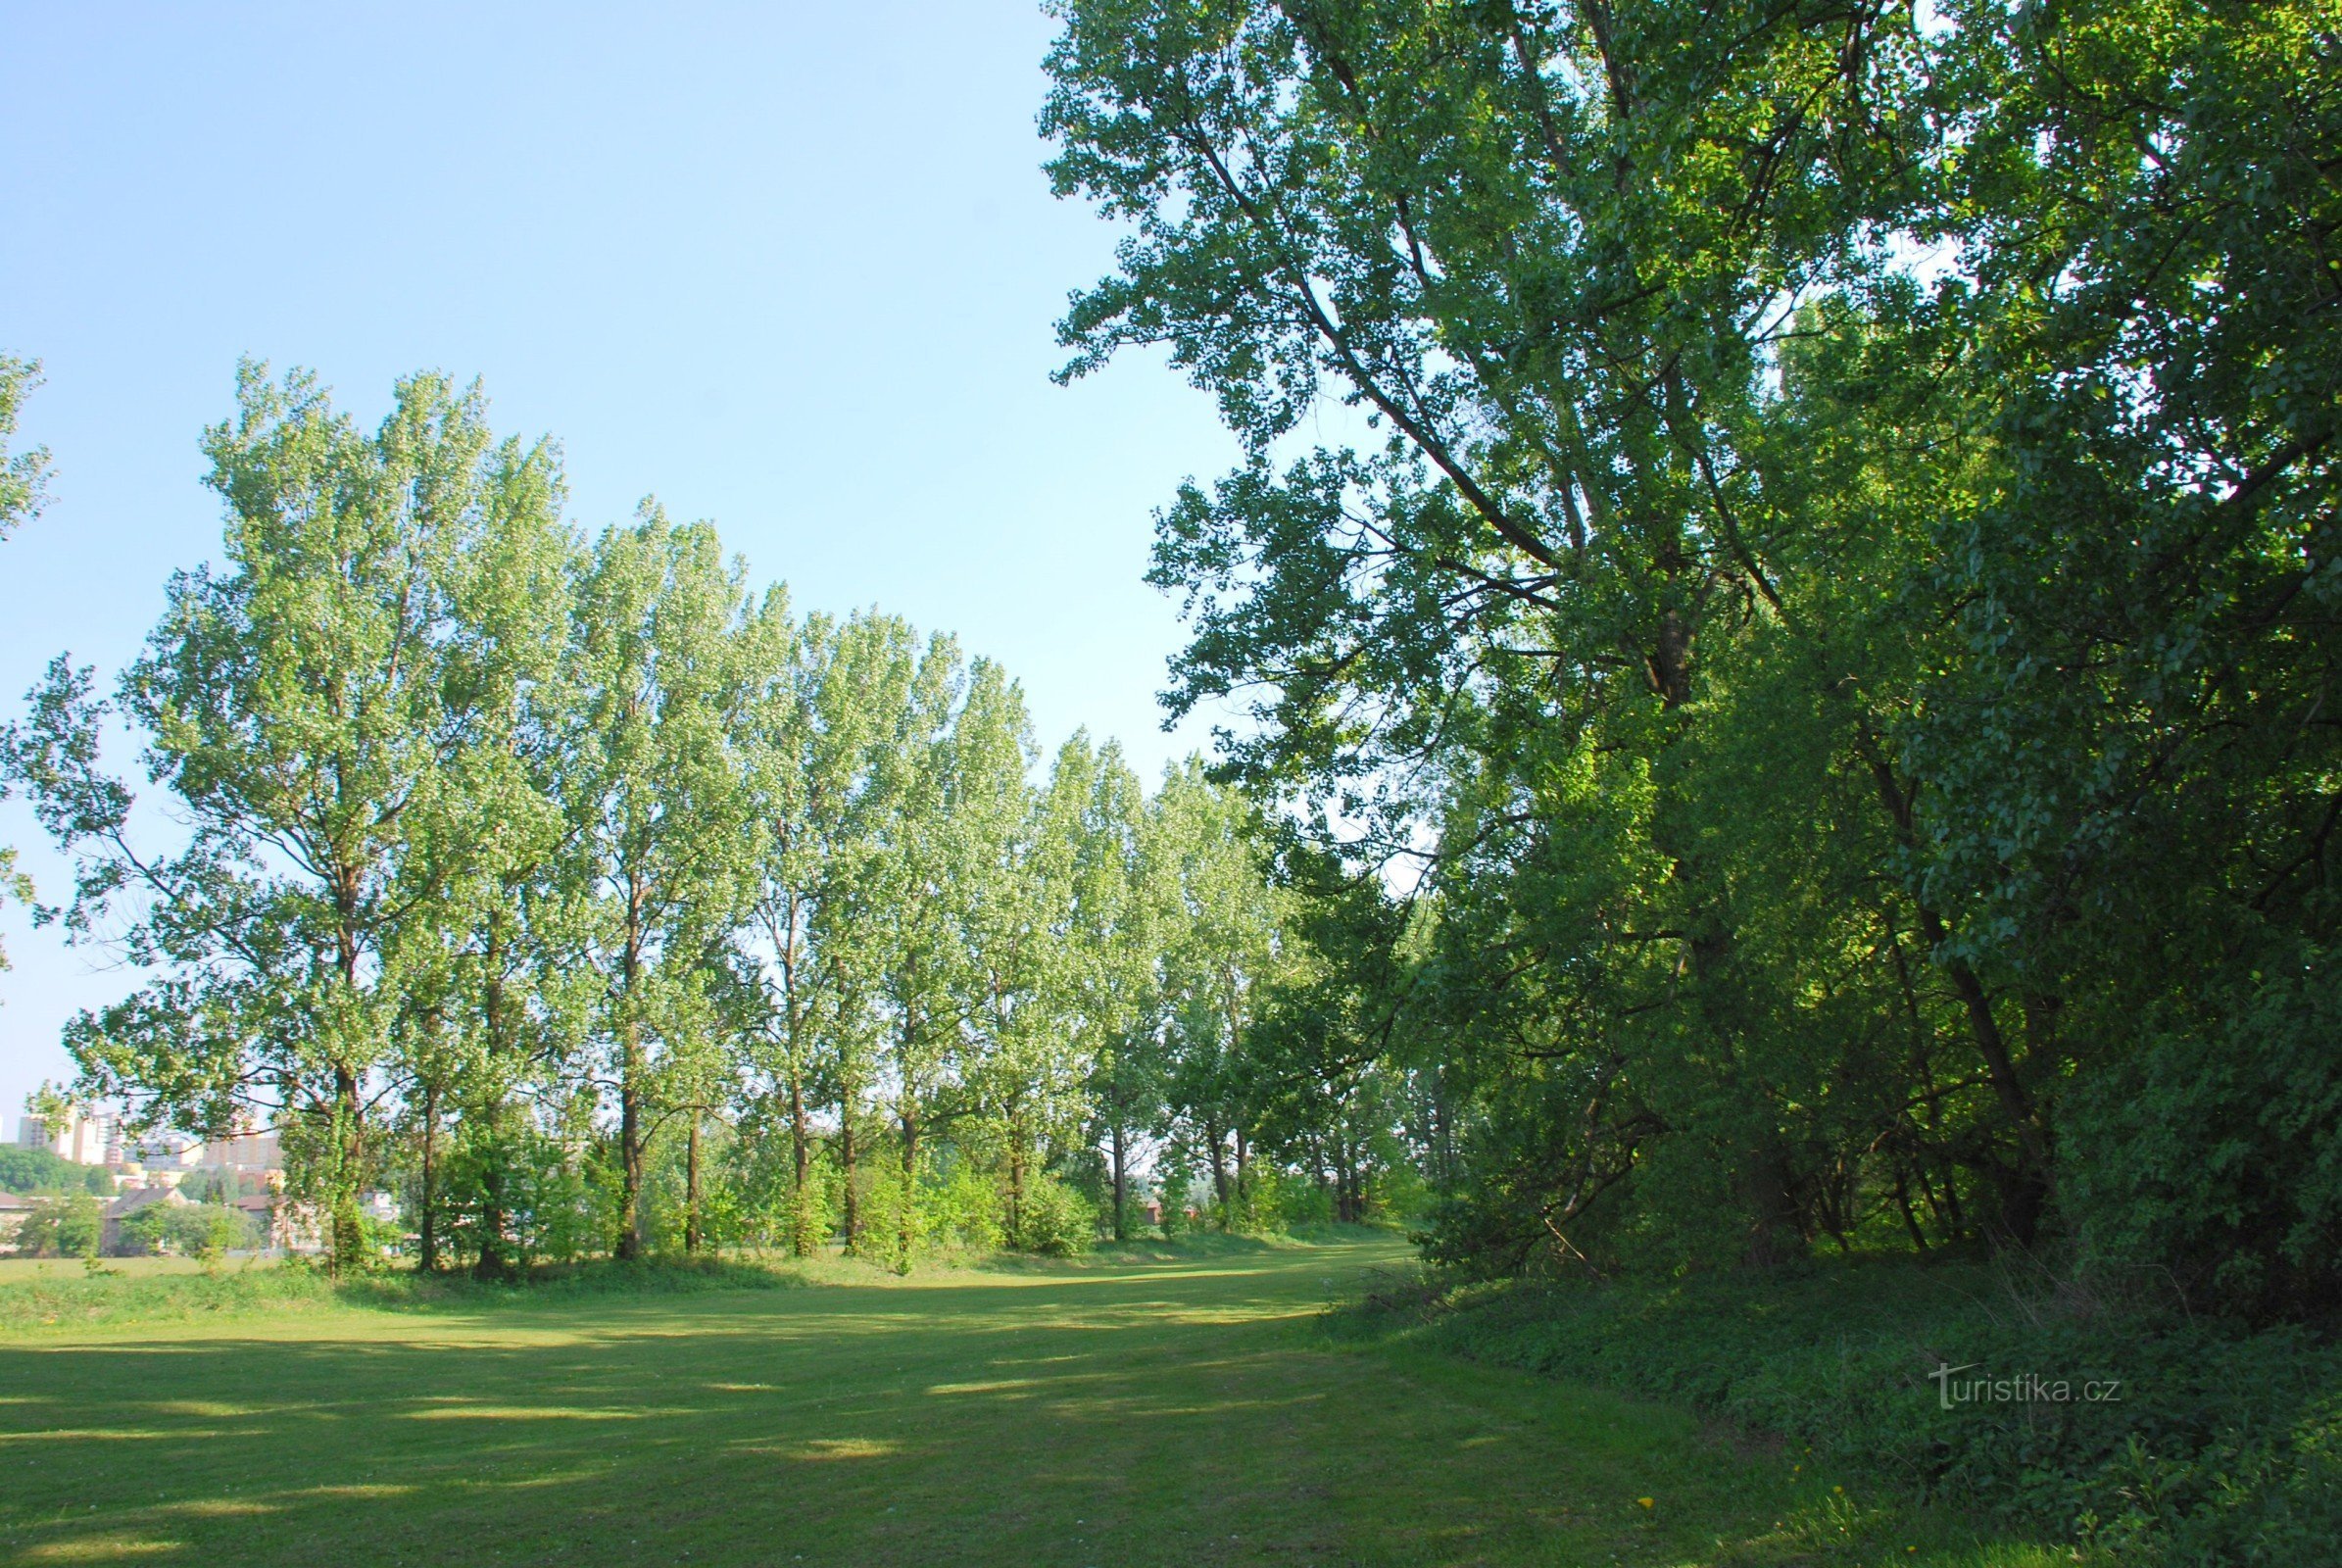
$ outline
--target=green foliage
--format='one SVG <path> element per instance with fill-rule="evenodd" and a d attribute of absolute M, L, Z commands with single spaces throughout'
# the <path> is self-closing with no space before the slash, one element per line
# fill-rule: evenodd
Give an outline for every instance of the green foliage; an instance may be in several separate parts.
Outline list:
<path fill-rule="evenodd" d="M 84 1191 L 102 1196 L 112 1193 L 114 1182 L 104 1167 L 78 1164 L 56 1155 L 51 1150 L 0 1144 L 0 1191 L 23 1194 Z"/>
<path fill-rule="evenodd" d="M 123 1256 L 177 1255 L 216 1259 L 228 1250 L 255 1245 L 255 1224 L 241 1209 L 196 1202 L 181 1205 L 156 1203 L 125 1216 L 119 1225 L 119 1249 Z"/>
<path fill-rule="evenodd" d="M 93 941 L 119 902 L 138 904 L 120 942 L 127 956 L 162 973 L 127 1001 L 76 1019 L 68 1038 L 90 1097 L 127 1099 L 139 1117 L 219 1133 L 251 1107 L 284 1113 L 295 1191 L 327 1206 L 334 1250 L 355 1261 L 369 1102 L 362 1088 L 389 1059 L 399 952 L 475 838 L 460 763 L 494 685 L 477 680 L 477 650 L 496 633 L 489 599 L 476 591 L 504 536 L 548 527 L 560 486 L 549 448 L 491 441 L 482 398 L 427 374 L 399 383 L 393 412 L 370 436 L 337 412 L 312 376 L 240 370 L 236 417 L 205 432 L 209 484 L 225 505 L 224 565 L 176 574 L 163 618 L 110 701 L 96 697 L 94 675 L 60 657 L 33 697 L 30 722 L 9 727 L 1 753 L 77 871 L 69 934 Z M 146 771 L 188 826 L 184 847 L 167 856 L 130 847 L 131 789 L 100 767 L 100 734 L 119 717 L 147 739 Z"/>
<path fill-rule="evenodd" d="M 616 1212 L 614 1182 L 603 1174 L 608 1161 L 580 1160 L 559 1140 L 513 1117 L 491 1128 L 467 1122 L 449 1156 L 441 1197 L 451 1249 L 458 1262 L 468 1262 L 483 1278 L 498 1279 L 525 1271 L 539 1260 L 572 1263 L 606 1247 Z"/>
<path fill-rule="evenodd" d="M 1399 1155 L 1390 1095 L 1348 1069 L 1254 1050 L 1261 1004 L 1298 960 L 1261 812 L 1189 760 L 1150 798 L 1115 748 L 1076 733 L 1042 769 L 1021 689 L 1000 666 L 881 613 L 795 616 L 781 588 L 753 600 L 710 524 L 676 524 L 655 505 L 588 538 L 565 526 L 555 452 L 492 439 L 481 395 L 425 374 L 400 382 L 383 425 L 362 432 L 310 377 L 243 368 L 235 418 L 206 433 L 212 486 L 227 504 L 226 567 L 181 574 L 145 656 L 101 699 L 95 672 L 59 660 L 0 752 L 77 868 L 74 940 L 115 941 L 155 974 L 143 990 L 73 1025 L 78 1095 L 207 1135 L 267 1123 L 283 1139 L 291 1199 L 321 1210 L 336 1269 L 370 1267 L 413 1236 L 425 1270 L 506 1280 L 549 1259 L 681 1253 L 778 1242 L 806 1256 L 842 1230 L 854 1251 L 907 1270 L 931 1243 L 1071 1253 L 1089 1245 L 1102 1197 L 1159 1137 L 1188 1145 L 1212 1176 L 1216 1224 L 1250 1224 L 1248 1172 L 1340 1167 L 1348 1204 Z M 190 826 L 183 851 L 160 858 L 132 844 L 133 791 L 100 766 L 101 741 L 119 718 L 148 739 L 149 774 Z M 379 1187 L 402 1196 L 401 1223 L 371 1236 L 358 1195 Z"/>
<path fill-rule="evenodd" d="M 1159 1152 L 1154 1164 L 1153 1192 L 1159 1205 L 1159 1229 L 1167 1240 L 1196 1228 L 1189 1212 L 1195 1202 L 1198 1174 L 1192 1152 L 1183 1142 L 1175 1140 Z"/>
<path fill-rule="evenodd" d="M 2225 993 L 2193 998 L 2077 1090 L 2067 1111 L 2074 1173 L 2069 1200 L 2081 1230 L 2086 1259 L 2108 1289 L 2151 1292 L 2174 1286 L 2203 1306 L 2261 1318 L 2315 1316 L 2342 1298 L 2342 1257 L 2332 1244 L 2342 1232 L 2342 964 L 2321 951 L 2305 954 Z"/>
<path fill-rule="evenodd" d="M 567 603 L 572 624 L 561 677 L 562 699 L 551 714 L 552 793 L 567 819 L 554 894 L 562 906 L 567 959 L 601 981 L 579 1026 L 616 1093 L 619 1197 L 612 1247 L 620 1256 L 637 1256 L 650 1239 L 641 1201 L 649 1142 L 656 1123 L 669 1111 L 709 1102 L 719 1070 L 706 955 L 743 913 L 751 872 L 750 796 L 728 753 L 733 734 L 767 670 L 755 655 L 769 620 L 748 602 L 740 564 L 726 564 L 711 526 L 675 524 L 648 502 L 632 526 L 606 529 L 578 564 Z"/>
<path fill-rule="evenodd" d="M 1100 1219 L 1097 1207 L 1075 1186 L 1046 1173 L 1030 1181 L 1018 1208 L 1016 1226 L 1006 1239 L 1015 1250 L 1047 1256 L 1067 1257 L 1085 1254 L 1096 1245 Z"/>
<path fill-rule="evenodd" d="M 176 1190 L 193 1204 L 230 1205 L 236 1199 L 266 1196 L 269 1188 L 266 1176 L 260 1172 L 206 1168 L 188 1173 Z"/>
<path fill-rule="evenodd" d="M 2210 1309 L 2298 1318 L 2332 1291 L 2334 1094 L 2308 1042 L 2326 1024 L 2309 973 L 2335 942 L 2336 496 L 2342 495 L 2342 329 L 2329 306 L 2342 65 L 2329 4 L 1874 7 L 1175 3 L 1068 0 L 1049 62 L 1052 181 L 1126 229 L 1113 268 L 1059 323 L 1072 376 L 1157 344 L 1217 402 L 1246 460 L 1216 485 L 1185 485 L 1159 517 L 1153 581 L 1184 594 L 1193 636 L 1175 666 L 1174 709 L 1236 704 L 1223 762 L 1318 860 L 1280 857 L 1317 930 L 1244 1054 L 1264 1094 L 1184 1088 L 1214 1167 L 1223 1127 L 1325 1145 L 1345 1203 L 1380 1142 L 1436 1176 L 1431 1249 L 1456 1265 L 1504 1274 L 1548 1246 L 1657 1272 L 1878 1246 L 2041 1245 L 2185 1281 Z M 1366 416 L 1356 445 L 1295 453 L 1292 438 L 1326 398 Z"/>
<path fill-rule="evenodd" d="M 103 1242 L 104 1210 L 96 1198 L 87 1193 L 42 1200 L 17 1221 L 14 1240 L 18 1250 L 24 1255 L 95 1258 Z"/>
<path fill-rule="evenodd" d="M 0 541 L 4 541 L 19 524 L 38 514 L 46 501 L 49 454 L 38 446 L 12 456 L 11 447 L 25 395 L 40 384 L 40 364 L 0 354 Z M 0 904 L 10 899 L 29 905 L 35 894 L 29 879 L 17 870 L 17 851 L 12 847 L 0 845 Z M 0 972 L 10 967 L 4 946 L 0 947 Z M 0 776 L 0 801 L 10 798 L 5 778 Z"/>
<path fill-rule="evenodd" d="M 25 396 L 41 384 L 40 363 L 0 354 L 0 540 L 5 540 L 16 527 L 38 514 L 46 501 L 49 458 L 46 448 L 36 447 L 12 454 L 11 449 Z"/>
<path fill-rule="evenodd" d="M 994 1250 L 1005 1245 L 1002 1197 L 997 1173 L 973 1161 L 954 1161 L 941 1177 L 924 1184 L 918 1200 L 922 1217 L 922 1234 L 957 1247 L 980 1250 Z"/>
<path fill-rule="evenodd" d="M 2342 1415 L 2342 1351 L 2295 1328 L 2240 1335 L 2164 1318 L 2112 1317 L 2088 1300 L 2037 1295 L 2043 1284 L 1972 1266 L 1933 1268 L 1875 1260 L 1826 1266 L 1794 1280 L 1701 1275 L 1667 1284 L 1573 1280 L 1448 1296 L 1415 1285 L 1384 1291 L 1344 1321 L 1351 1333 L 1403 1333 L 1455 1354 L 1680 1401 L 1784 1440 L 1808 1479 L 1877 1480 L 2161 1562 L 2308 1561 L 2318 1556 L 2342 1523 L 2334 1447 Z M 1968 1379 L 2026 1376 L 2067 1397 L 1945 1399 Z"/>

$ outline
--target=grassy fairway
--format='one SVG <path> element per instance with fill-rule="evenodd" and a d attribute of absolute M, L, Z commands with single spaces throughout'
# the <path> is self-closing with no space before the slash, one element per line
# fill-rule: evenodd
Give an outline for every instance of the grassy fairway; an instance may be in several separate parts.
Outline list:
<path fill-rule="evenodd" d="M 1314 1247 L 1227 1244 L 1184 1255 L 889 1279 L 842 1264 L 807 1288 L 398 1310 L 331 1306 L 16 1337 L 0 1344 L 0 1561 L 13 1563 L 490 1564 L 1169 1564 L 2048 1563 L 2065 1555 L 1966 1545 L 1941 1520 L 1866 1508 L 1776 1456 L 1737 1454 L 1680 1416 L 1583 1391 L 1428 1356 L 1331 1348 L 1311 1326 L 1317 1309 L 1400 1250 L 1385 1240 Z"/>

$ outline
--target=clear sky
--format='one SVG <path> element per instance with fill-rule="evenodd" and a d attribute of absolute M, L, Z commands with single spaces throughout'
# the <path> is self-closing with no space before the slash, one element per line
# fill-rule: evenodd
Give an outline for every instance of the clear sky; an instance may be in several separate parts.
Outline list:
<path fill-rule="evenodd" d="M 1206 401 L 1153 357 L 1060 390 L 1052 324 L 1067 296 L 1109 265 L 1113 234 L 1085 209 L 1049 197 L 1036 126 L 1049 25 L 1032 0 L 858 0 L 858 4 L 148 6 L 0 0 L 0 350 L 46 362 L 21 436 L 52 450 L 55 505 L 0 548 L 0 718 L 60 650 L 113 671 L 156 619 L 167 573 L 217 554 L 218 505 L 200 485 L 199 429 L 226 416 L 238 356 L 313 368 L 369 424 L 399 373 L 423 367 L 485 379 L 497 430 L 563 442 L 576 521 L 600 526 L 654 492 L 679 516 L 712 518 L 759 581 L 786 579 L 802 607 L 884 607 L 1002 662 L 1024 684 L 1045 748 L 1080 725 L 1120 738 L 1148 776 L 1205 734 L 1161 735 L 1153 700 L 1180 636 L 1175 605 L 1144 584 L 1151 513 L 1184 475 L 1216 475 L 1236 459 Z M 9 910 L 0 925 L 15 970 L 0 976 L 0 1110 L 9 1138 L 26 1091 L 66 1071 L 58 1025 L 133 984 Z M 0 806 L 0 833 L 52 897 L 64 882 L 21 801 Z"/>

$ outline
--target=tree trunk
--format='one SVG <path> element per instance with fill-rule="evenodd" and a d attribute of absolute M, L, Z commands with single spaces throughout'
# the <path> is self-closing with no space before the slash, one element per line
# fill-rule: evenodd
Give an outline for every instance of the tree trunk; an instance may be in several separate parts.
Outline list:
<path fill-rule="evenodd" d="M 901 1113 L 902 1138 L 901 1154 L 901 1189 L 898 1207 L 897 1271 L 906 1275 L 910 1270 L 915 1229 L 915 1187 L 919 1122 L 914 1102 L 905 1097 Z"/>
<path fill-rule="evenodd" d="M 840 1158 L 843 1174 L 842 1214 L 845 1251 L 858 1255 L 860 1250 L 861 1222 L 856 1185 L 856 1147 L 850 1096 L 843 1102 L 840 1135 Z"/>
<path fill-rule="evenodd" d="M 646 1068 L 638 1010 L 643 933 L 641 911 L 644 890 L 637 882 L 632 888 L 627 910 L 626 940 L 622 957 L 622 983 L 618 1031 L 621 1056 L 619 1077 L 621 1188 L 614 1255 L 623 1260 L 640 1259 L 644 1250 L 641 1204 L 648 1130 L 643 1091 Z"/>
<path fill-rule="evenodd" d="M 509 1279 L 515 1271 L 514 1261 L 506 1249 L 506 1154 L 501 1136 L 503 1113 L 502 1096 L 490 1100 L 482 1116 L 486 1130 L 487 1147 L 482 1183 L 479 1251 L 473 1270 L 475 1277 L 484 1280 Z"/>
<path fill-rule="evenodd" d="M 1766 1269 L 1790 1261 L 1803 1251 L 1792 1195 L 1792 1181 L 1788 1155 L 1777 1143 L 1769 1142 L 1752 1152 L 1742 1175 L 1751 1223 L 1745 1257 L 1751 1265 Z"/>
<path fill-rule="evenodd" d="M 1113 1210 L 1113 1234 L 1117 1242 L 1127 1241 L 1128 1195 L 1126 1130 L 1118 1120 L 1111 1131 Z"/>
<path fill-rule="evenodd" d="M 1952 982 L 1968 1019 L 1970 1031 L 2001 1109 L 2019 1144 L 2023 1158 L 2004 1185 L 2003 1221 L 2019 1246 L 2030 1246 L 2049 1197 L 2052 1166 L 2048 1138 L 2034 1103 L 2013 1060 L 1984 985 L 1964 959 L 1953 956 L 1934 958 Z M 1918 842 L 1911 798 L 1875 746 L 1870 763 L 1881 803 L 1903 844 L 1915 848 Z M 1950 931 L 1941 916 L 1924 902 L 1915 904 L 1921 932 L 1932 958 L 1947 943 Z M 2043 995 L 2025 999 L 2027 1023 L 2045 1029 L 2058 1004 L 2056 999 Z"/>
<path fill-rule="evenodd" d="M 640 1197 L 645 1172 L 646 1131 L 639 1088 L 639 1033 L 631 1021 L 622 1026 L 625 1041 L 620 1095 L 619 1138 L 621 1165 L 621 1186 L 614 1255 L 621 1260 L 640 1259 L 644 1250 Z"/>
<path fill-rule="evenodd" d="M 1008 1194 L 1008 1235 L 1011 1248 L 1021 1248 L 1025 1241 L 1023 1225 L 1025 1174 L 1024 1139 L 1016 1117 L 1011 1115 L 1008 1125 L 1009 1189 Z"/>
<path fill-rule="evenodd" d="M 423 1274 L 435 1273 L 439 1268 L 435 1173 L 435 1150 L 439 1093 L 437 1083 L 429 1082 L 424 1087 L 419 1206 L 418 1267 Z"/>
<path fill-rule="evenodd" d="M 794 1172 L 793 1206 L 791 1242 L 793 1254 L 802 1257 L 813 1251 L 818 1242 L 813 1233 L 813 1207 L 808 1188 L 810 1169 L 810 1135 L 801 1074 L 793 1069 L 790 1079 Z"/>
<path fill-rule="evenodd" d="M 1893 1191 L 1903 1220 L 1919 1253 L 1925 1254 L 1929 1250 L 1924 1229 L 1919 1222 L 1913 1208 L 1909 1193 L 1907 1176 L 1898 1162 Z"/>
<path fill-rule="evenodd" d="M 686 1160 L 687 1191 L 684 1248 L 687 1255 L 696 1255 L 701 1249 L 702 1239 L 700 1200 L 700 1171 L 701 1112 L 696 1106 L 692 1112 L 687 1138 Z"/>
<path fill-rule="evenodd" d="M 359 1187 L 364 1167 L 363 1110 L 358 1098 L 358 1078 L 348 1068 L 335 1066 L 335 1127 L 338 1166 L 331 1192 L 329 1273 L 337 1277 L 364 1264 L 366 1250 L 364 1227 L 359 1201 Z"/>
<path fill-rule="evenodd" d="M 489 1094 L 478 1113 L 486 1128 L 487 1157 L 484 1163 L 479 1253 L 472 1272 L 481 1280 L 504 1279 L 515 1272 L 515 1260 L 506 1251 L 506 1152 L 502 1140 L 504 1089 L 492 1081 Z M 501 956 L 502 918 L 500 913 L 490 915 L 487 937 L 487 981 L 483 1004 L 483 1017 L 488 1039 L 488 1055 L 491 1063 L 509 1060 L 513 1043 L 506 1016 L 506 998 Z"/>
<path fill-rule="evenodd" d="M 1248 1176 L 1248 1154 L 1246 1139 L 1243 1128 L 1240 1124 L 1233 1131 L 1235 1151 L 1234 1194 L 1239 1209 L 1243 1208 L 1249 1195 Z"/>
<path fill-rule="evenodd" d="M 1215 1200 L 1221 1228 L 1228 1229 L 1231 1215 L 1230 1187 L 1222 1142 L 1223 1132 L 1215 1122 L 1207 1121 L 1205 1127 L 1206 1139 L 1210 1150 L 1211 1169 Z"/>
<path fill-rule="evenodd" d="M 337 1166 L 331 1194 L 329 1273 L 337 1275 L 366 1261 L 366 1245 L 358 1193 L 365 1174 L 364 1109 L 359 1099 L 360 1074 L 338 1060 L 334 1067 L 334 1113 Z M 337 939 L 337 958 L 342 987 L 353 1002 L 362 994 L 358 977 L 360 948 L 355 919 L 358 871 L 345 866 L 336 872 L 336 897 L 341 918 Z"/>

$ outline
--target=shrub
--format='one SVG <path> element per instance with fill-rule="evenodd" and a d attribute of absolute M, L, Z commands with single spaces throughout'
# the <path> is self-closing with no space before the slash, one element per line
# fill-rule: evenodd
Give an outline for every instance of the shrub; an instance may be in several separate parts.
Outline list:
<path fill-rule="evenodd" d="M 1009 1241 L 1017 1250 L 1051 1256 L 1071 1256 L 1087 1252 L 1096 1242 L 1099 1218 L 1098 1208 L 1083 1195 L 1057 1176 L 1043 1174 L 1028 1179 L 1016 1233 Z"/>
<path fill-rule="evenodd" d="M 503 1268 L 520 1268 L 539 1258 L 570 1262 L 608 1246 L 614 1227 L 615 1203 L 610 1182 L 599 1179 L 598 1147 L 579 1160 L 558 1139 L 516 1122 L 493 1129 L 470 1123 L 462 1128 L 444 1169 L 440 1191 L 447 1235 L 458 1254 L 476 1260 L 492 1247 Z"/>
<path fill-rule="evenodd" d="M 232 1249 L 251 1245 L 255 1229 L 241 1209 L 210 1204 L 167 1205 L 158 1203 L 124 1217 L 119 1231 L 120 1250 L 125 1255 L 177 1254 L 214 1258 Z"/>
<path fill-rule="evenodd" d="M 2342 1349 L 2296 1326 L 2256 1335 L 2111 1313 L 2086 1298 L 2039 1296 L 1987 1269 L 1856 1260 L 1788 1275 L 1729 1273 L 1665 1282 L 1521 1284 L 1457 1293 L 1387 1291 L 1359 1314 L 1456 1353 L 1678 1401 L 1788 1440 L 1839 1474 L 1866 1474 L 2031 1526 L 2061 1529 L 2147 1561 L 2195 1564 L 2314 1561 L 2342 1532 Z M 2069 1384 L 2068 1399 L 1945 1402 L 1938 1371 L 1970 1364 L 1966 1378 L 2037 1376 Z M 2120 1380 L 2112 1398 L 2082 1398 L 2084 1383 Z"/>
<path fill-rule="evenodd" d="M 1002 1196 L 998 1178 L 964 1160 L 954 1160 L 940 1180 L 933 1181 L 919 1196 L 925 1219 L 925 1234 L 978 1250 L 996 1249 L 1003 1244 Z"/>
<path fill-rule="evenodd" d="M 2067 1202 L 2080 1223 L 2088 1266 L 2176 1281 L 2192 1298 L 2264 1320 L 2304 1314 L 2342 1300 L 2342 962 L 2318 949 L 2255 974 L 2241 992 L 2210 999 L 2203 1017 L 2171 1021 L 2081 1082 L 2072 1099 L 2066 1125 Z"/>
<path fill-rule="evenodd" d="M 19 1251 L 29 1256 L 73 1256 L 92 1258 L 99 1253 L 104 1228 L 103 1209 L 94 1196 L 81 1194 L 42 1200 L 18 1223 L 16 1242 Z"/>
<path fill-rule="evenodd" d="M 1322 1184 L 1259 1163 L 1248 1174 L 1234 1229 L 1249 1232 L 1280 1232 L 1298 1226 L 1331 1223 L 1334 1215 L 1333 1195 Z"/>

